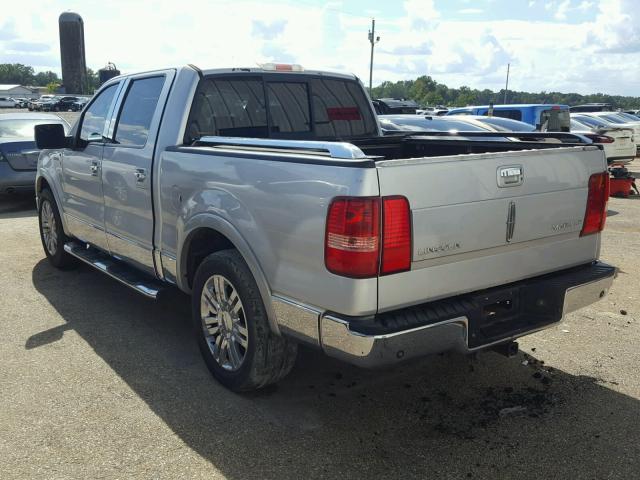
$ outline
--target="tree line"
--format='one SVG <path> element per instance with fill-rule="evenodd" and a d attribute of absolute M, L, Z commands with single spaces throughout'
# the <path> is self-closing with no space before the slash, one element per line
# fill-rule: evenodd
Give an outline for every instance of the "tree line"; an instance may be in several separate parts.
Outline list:
<path fill-rule="evenodd" d="M 496 92 L 489 89 L 479 90 L 463 86 L 459 88 L 450 88 L 443 84 L 435 81 L 429 76 L 421 76 L 414 80 L 403 80 L 395 82 L 386 81 L 373 88 L 372 98 L 401 98 L 412 99 L 422 106 L 429 106 L 442 105 L 452 107 L 461 107 L 469 105 L 486 105 L 490 103 L 500 104 L 504 102 L 504 88 Z M 598 93 L 586 95 L 574 93 L 548 92 L 544 91 L 536 93 L 508 90 L 507 95 L 507 102 L 512 104 L 517 103 L 554 103 L 570 105 L 576 105 L 584 103 L 611 103 L 615 108 L 630 109 L 640 109 L 640 97 L 623 96 Z"/>
<path fill-rule="evenodd" d="M 57 72 L 49 71 L 35 73 L 33 67 L 17 63 L 11 64 L 0 64 L 0 84 L 18 84 L 24 86 L 34 86 L 47 87 L 52 91 L 62 84 L 62 80 L 58 77 Z M 99 87 L 98 74 L 91 69 L 87 69 L 87 73 L 88 91 L 92 92 Z"/>

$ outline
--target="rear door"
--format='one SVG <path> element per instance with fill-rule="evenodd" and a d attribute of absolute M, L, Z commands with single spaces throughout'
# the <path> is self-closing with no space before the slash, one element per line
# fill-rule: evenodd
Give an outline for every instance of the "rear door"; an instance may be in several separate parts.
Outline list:
<path fill-rule="evenodd" d="M 63 207 L 68 226 L 73 236 L 103 249 L 107 248 L 104 230 L 104 212 L 101 171 L 102 156 L 110 119 L 121 84 L 117 82 L 99 92 L 80 118 L 76 133 L 76 146 L 72 149 L 62 149 Z"/>
<path fill-rule="evenodd" d="M 165 103 L 175 72 L 173 70 L 133 76 L 127 79 L 108 136 L 111 141 L 104 146 L 102 169 L 105 215 L 105 226 L 107 234 L 108 247 L 112 255 L 133 263 L 149 273 L 154 273 L 153 248 L 153 214 L 151 172 L 156 139 Z"/>
<path fill-rule="evenodd" d="M 506 284 L 526 278 L 586 263 L 596 258 L 599 245 L 599 235 L 580 236 L 585 212 L 589 175 L 606 170 L 603 152 L 595 147 L 567 147 L 515 152 L 491 153 L 377 162 L 381 196 L 404 195 L 409 201 L 412 212 L 413 245 L 411 272 L 379 277 L 379 308 L 383 310 Z"/>

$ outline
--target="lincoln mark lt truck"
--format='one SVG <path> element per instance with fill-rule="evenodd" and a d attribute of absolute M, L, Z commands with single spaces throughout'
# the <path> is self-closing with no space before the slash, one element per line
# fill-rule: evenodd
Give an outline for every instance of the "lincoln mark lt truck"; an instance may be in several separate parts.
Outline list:
<path fill-rule="evenodd" d="M 36 126 L 37 143 L 41 149 L 36 184 L 40 231 L 45 254 L 56 268 L 69 268 L 82 260 L 150 298 L 173 286 L 191 295 L 194 333 L 207 366 L 222 384 L 236 391 L 255 389 L 279 380 L 293 368 L 299 342 L 315 347 L 332 356 L 367 368 L 450 350 L 467 352 L 514 345 L 513 339 L 556 324 L 564 315 L 604 297 L 611 285 L 617 269 L 598 261 L 608 195 L 608 179 L 604 154 L 598 147 L 576 143 L 542 141 L 533 134 L 518 133 L 515 141 L 443 135 L 407 133 L 383 137 L 368 95 L 356 77 L 271 64 L 261 68 L 202 71 L 192 66 L 117 77 L 106 83 L 87 105 L 68 137 L 60 125 Z"/>

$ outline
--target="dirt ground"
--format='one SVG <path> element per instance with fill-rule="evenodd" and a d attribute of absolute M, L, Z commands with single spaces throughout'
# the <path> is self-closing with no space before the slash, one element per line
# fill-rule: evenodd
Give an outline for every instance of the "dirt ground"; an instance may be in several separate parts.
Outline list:
<path fill-rule="evenodd" d="M 32 198 L 0 198 L 0 475 L 1 479 L 114 478 L 209 478 L 248 479 L 349 478 L 624 479 L 639 478 L 640 455 L 640 197 L 610 200 L 601 258 L 621 269 L 608 298 L 571 315 L 555 327 L 520 340 L 521 353 L 511 360 L 490 352 L 470 358 L 450 353 L 383 370 L 364 371 L 327 358 L 315 351 L 302 349 L 293 373 L 279 385 L 253 394 L 235 395 L 213 381 L 201 360 L 190 331 L 187 297 L 175 291 L 157 302 L 150 301 L 88 267 L 66 272 L 54 270 L 44 258 Z M 640 161 L 630 166 L 640 178 Z"/>

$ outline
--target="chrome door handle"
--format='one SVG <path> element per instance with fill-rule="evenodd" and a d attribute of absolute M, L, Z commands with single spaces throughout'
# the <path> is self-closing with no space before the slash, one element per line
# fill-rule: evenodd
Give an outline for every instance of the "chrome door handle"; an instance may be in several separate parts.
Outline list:
<path fill-rule="evenodd" d="M 136 169 L 134 175 L 138 183 L 143 183 L 146 178 L 146 170 L 144 169 Z"/>
<path fill-rule="evenodd" d="M 96 162 L 92 162 L 91 166 L 90 164 L 91 175 L 93 176 L 97 176 L 98 174 L 99 168 L 100 168 L 98 163 Z"/>

